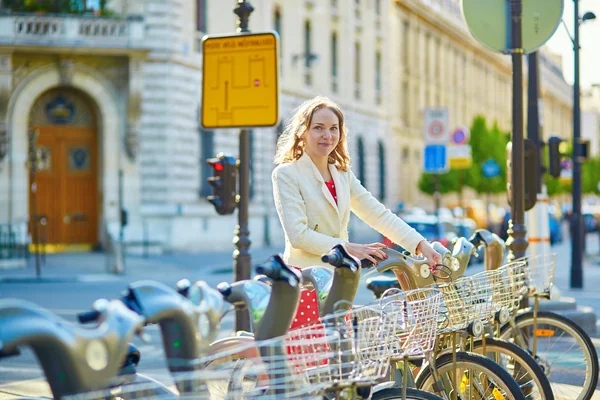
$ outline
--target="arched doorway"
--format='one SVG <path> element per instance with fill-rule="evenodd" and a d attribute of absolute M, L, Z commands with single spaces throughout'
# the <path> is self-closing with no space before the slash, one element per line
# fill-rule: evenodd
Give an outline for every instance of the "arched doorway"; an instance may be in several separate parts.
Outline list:
<path fill-rule="evenodd" d="M 36 133 L 35 152 L 37 160 L 35 174 L 29 177 L 35 182 L 35 196 L 31 192 L 29 197 L 30 233 L 34 242 L 45 243 L 57 250 L 72 246 L 90 248 L 98 242 L 98 143 L 96 117 L 91 101 L 79 91 L 67 88 L 57 88 L 46 92 L 38 98 L 31 109 L 29 121 L 30 130 Z M 33 228 L 37 222 L 37 233 Z"/>

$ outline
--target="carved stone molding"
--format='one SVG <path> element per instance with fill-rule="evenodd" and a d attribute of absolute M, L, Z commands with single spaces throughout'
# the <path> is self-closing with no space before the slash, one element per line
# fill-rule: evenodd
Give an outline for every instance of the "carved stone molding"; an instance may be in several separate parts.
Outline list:
<path fill-rule="evenodd" d="M 142 70 L 143 60 L 137 57 L 132 57 L 129 61 L 129 81 L 127 109 L 127 130 L 125 134 L 124 142 L 126 153 L 131 161 L 135 161 L 138 154 L 139 144 L 139 129 L 142 110 L 142 101 L 143 79 Z"/>
<path fill-rule="evenodd" d="M 0 123 L 0 162 L 2 162 L 8 153 L 9 141 L 8 136 L 8 132 L 6 128 L 6 124 L 2 123 Z"/>
<path fill-rule="evenodd" d="M 60 83 L 65 86 L 70 85 L 73 77 L 75 68 L 75 61 L 69 58 L 65 58 L 61 57 L 58 62 L 59 75 L 60 79 Z"/>
<path fill-rule="evenodd" d="M 137 125 L 129 125 L 128 123 L 124 142 L 126 153 L 128 157 L 131 161 L 135 161 L 137 157 L 139 149 L 139 129 Z"/>

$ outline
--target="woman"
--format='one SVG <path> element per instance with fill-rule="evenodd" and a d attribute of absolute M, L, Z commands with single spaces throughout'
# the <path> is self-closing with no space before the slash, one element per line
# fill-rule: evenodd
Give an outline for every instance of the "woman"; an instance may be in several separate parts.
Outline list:
<path fill-rule="evenodd" d="M 363 187 L 350 168 L 350 159 L 347 152 L 346 129 L 343 115 L 338 105 L 324 97 L 316 97 L 299 106 L 279 140 L 275 159 L 276 167 L 272 175 L 275 205 L 285 233 L 284 261 L 299 268 L 323 264 L 319 258 L 337 244 L 343 244 L 350 254 L 360 259 L 366 258 L 376 264 L 378 259 L 385 259 L 386 255 L 381 249 L 387 247 L 382 243 L 362 244 L 348 242 L 347 230 L 351 211 L 373 228 L 414 254 L 423 254 L 433 266 L 442 258 L 423 237 L 383 205 Z"/>

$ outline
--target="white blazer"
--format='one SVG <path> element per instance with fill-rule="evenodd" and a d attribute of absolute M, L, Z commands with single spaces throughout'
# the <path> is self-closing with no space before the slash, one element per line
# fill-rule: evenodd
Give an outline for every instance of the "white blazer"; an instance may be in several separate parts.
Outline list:
<path fill-rule="evenodd" d="M 329 170 L 334 181 L 337 197 L 337 205 L 325 183 L 322 176 L 308 155 L 304 154 L 299 160 L 277 166 L 272 174 L 275 206 L 285 233 L 285 244 L 284 261 L 292 266 L 303 267 L 314 265 L 323 265 L 320 257 L 335 245 L 348 242 L 348 225 L 351 211 L 373 228 L 414 254 L 417 246 L 424 238 L 412 228 L 383 205 L 369 192 L 361 184 L 352 171 L 342 172 L 329 163 Z"/>

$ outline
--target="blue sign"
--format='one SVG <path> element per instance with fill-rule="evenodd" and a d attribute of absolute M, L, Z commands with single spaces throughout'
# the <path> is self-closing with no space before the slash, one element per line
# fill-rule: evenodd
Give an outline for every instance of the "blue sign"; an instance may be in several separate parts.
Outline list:
<path fill-rule="evenodd" d="M 447 147 L 443 145 L 429 145 L 425 147 L 424 154 L 424 173 L 437 174 L 444 173 L 448 172 L 449 168 L 448 158 L 447 151 Z"/>
<path fill-rule="evenodd" d="M 482 168 L 482 173 L 484 177 L 489 178 L 493 178 L 499 176 L 500 176 L 501 172 L 500 166 L 498 164 L 494 159 L 488 159 L 483 163 Z"/>

